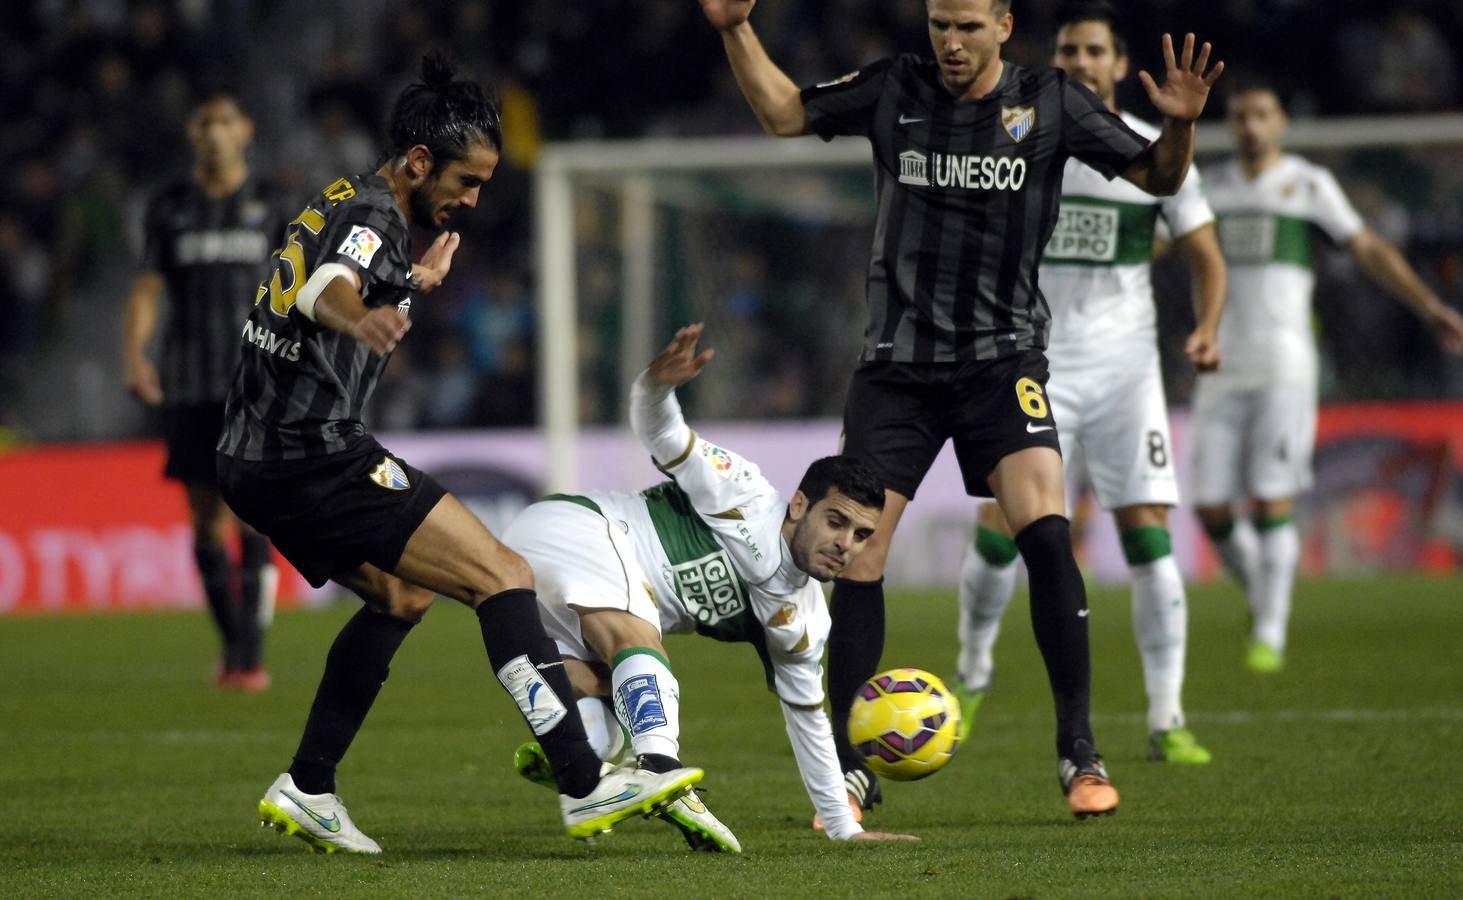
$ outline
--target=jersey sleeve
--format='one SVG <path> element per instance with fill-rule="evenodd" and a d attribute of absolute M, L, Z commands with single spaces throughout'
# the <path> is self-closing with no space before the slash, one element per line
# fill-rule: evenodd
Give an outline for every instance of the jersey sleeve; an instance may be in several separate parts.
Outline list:
<path fill-rule="evenodd" d="M 863 831 L 849 807 L 841 769 L 837 759 L 830 723 L 822 707 L 808 709 L 781 703 L 785 725 L 804 785 L 816 811 L 823 821 L 826 835 L 835 840 L 845 840 Z"/>
<path fill-rule="evenodd" d="M 1090 166 L 1110 180 L 1127 169 L 1151 143 L 1132 129 L 1116 114 L 1110 111 L 1092 91 L 1063 73 L 1061 77 L 1062 117 L 1062 145 L 1065 152 Z"/>
<path fill-rule="evenodd" d="M 166 200 L 165 195 L 160 193 L 151 198 L 147 205 L 143 220 L 142 249 L 139 261 L 140 271 L 161 272 L 163 267 L 163 256 L 166 244 L 165 224 Z"/>
<path fill-rule="evenodd" d="M 1215 217 L 1203 193 L 1201 177 L 1197 166 L 1192 164 L 1178 191 L 1174 195 L 1162 198 L 1160 208 L 1159 235 L 1168 239 L 1179 239 L 1214 221 Z"/>
<path fill-rule="evenodd" d="M 884 59 L 835 79 L 802 88 L 801 96 L 810 130 L 826 141 L 840 135 L 869 135 L 873 127 L 873 118 L 894 60 Z"/>
<path fill-rule="evenodd" d="M 1344 245 L 1364 228 L 1364 221 L 1352 205 L 1332 173 L 1327 169 L 1316 167 L 1311 181 L 1313 222 L 1337 245 Z"/>
<path fill-rule="evenodd" d="M 336 210 L 328 219 L 312 271 L 325 263 L 340 263 L 358 274 L 361 280 L 361 293 L 369 305 L 380 305 L 371 301 L 374 287 L 402 288 L 407 284 L 410 274 L 410 261 L 403 259 L 398 247 L 400 226 L 394 222 L 381 210 L 367 204 L 356 204 Z"/>
<path fill-rule="evenodd" d="M 822 667 L 821 663 L 831 626 L 831 619 L 822 590 L 817 582 L 809 581 L 803 587 L 788 594 L 771 594 L 759 589 L 752 592 L 753 613 L 762 624 L 768 662 L 771 667 L 773 691 L 785 702 L 802 706 L 820 705 L 824 699 Z"/>

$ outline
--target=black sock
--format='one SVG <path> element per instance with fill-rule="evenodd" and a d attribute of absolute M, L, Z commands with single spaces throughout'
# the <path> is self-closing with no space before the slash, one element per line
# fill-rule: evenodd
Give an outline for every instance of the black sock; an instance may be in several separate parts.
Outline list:
<path fill-rule="evenodd" d="M 863 767 L 862 756 L 851 746 L 848 736 L 848 720 L 852 704 L 859 687 L 877 672 L 884 645 L 885 629 L 884 593 L 881 579 L 869 583 L 836 578 L 833 589 L 831 611 L 832 622 L 828 645 L 828 689 L 833 736 L 841 767 L 846 771 Z"/>
<path fill-rule="evenodd" d="M 390 661 L 414 624 L 364 607 L 343 626 L 327 656 L 325 670 L 307 720 L 303 735 L 289 772 L 301 790 L 312 794 L 335 793 L 335 770 L 363 723 L 389 673 Z"/>
<path fill-rule="evenodd" d="M 600 779 L 600 761 L 591 749 L 557 645 L 544 633 L 535 593 L 530 589 L 509 589 L 486 599 L 477 609 L 485 648 L 496 676 L 515 701 L 548 758 L 560 791 L 573 797 L 584 797 L 594 790 Z M 545 698 L 530 688 L 540 681 L 556 696 Z M 548 717 L 544 721 L 530 716 L 530 709 Z"/>
<path fill-rule="evenodd" d="M 224 644 L 223 653 L 226 669 L 232 670 L 236 668 L 235 659 L 238 640 L 238 616 L 231 587 L 231 568 L 226 550 L 222 546 L 194 543 L 195 558 L 205 592 L 208 607 Z"/>
<path fill-rule="evenodd" d="M 637 767 L 650 772 L 661 773 L 668 772 L 681 767 L 681 762 L 674 757 L 662 754 L 640 754 L 637 758 Z"/>
<path fill-rule="evenodd" d="M 1047 515 L 1030 524 L 1014 537 L 1027 567 L 1029 579 L 1031 616 L 1034 634 L 1046 666 L 1055 704 L 1057 724 L 1057 749 L 1059 757 L 1073 759 L 1077 740 L 1093 741 L 1090 720 L 1090 692 L 1091 670 L 1085 586 L 1073 553 L 1069 521 L 1063 516 Z"/>
<path fill-rule="evenodd" d="M 260 609 L 264 584 L 264 568 L 271 564 L 269 540 L 256 532 L 244 530 L 241 536 L 241 557 L 239 577 L 240 591 L 240 601 L 238 609 L 238 640 L 240 669 L 252 669 L 258 667 L 262 658 L 263 624 L 260 619 Z"/>

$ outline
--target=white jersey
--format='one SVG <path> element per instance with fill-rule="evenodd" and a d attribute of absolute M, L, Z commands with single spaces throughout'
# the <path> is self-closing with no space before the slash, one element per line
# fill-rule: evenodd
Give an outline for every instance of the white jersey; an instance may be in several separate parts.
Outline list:
<path fill-rule="evenodd" d="M 1205 193 L 1217 216 L 1219 239 L 1228 267 L 1227 303 L 1218 334 L 1223 369 L 1203 377 L 1218 386 L 1262 387 L 1274 384 L 1314 385 L 1317 379 L 1317 358 L 1311 318 L 1314 277 L 1314 236 L 1318 230 L 1338 245 L 1348 243 L 1365 225 L 1328 169 L 1287 153 L 1275 164 L 1251 180 L 1235 159 L 1211 170 Z"/>
<path fill-rule="evenodd" d="M 1053 315 L 1047 354 L 1053 373 L 1111 359 L 1131 359 L 1135 351 L 1156 356 L 1157 323 L 1152 293 L 1151 260 L 1155 230 L 1178 239 L 1215 220 L 1202 192 L 1199 171 L 1192 166 L 1178 191 L 1170 197 L 1156 197 L 1119 178 L 1110 180 L 1077 159 L 1065 163 L 1059 217 L 1039 268 L 1039 284 Z M 1124 112 L 1123 121 L 1141 135 L 1154 140 L 1160 129 Z"/>

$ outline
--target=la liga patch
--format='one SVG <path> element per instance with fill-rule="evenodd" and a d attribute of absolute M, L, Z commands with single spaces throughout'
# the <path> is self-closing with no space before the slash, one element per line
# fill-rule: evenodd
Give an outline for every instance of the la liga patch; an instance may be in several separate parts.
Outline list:
<path fill-rule="evenodd" d="M 337 249 L 337 253 L 355 261 L 364 267 L 369 267 L 375 254 L 382 246 L 382 240 L 376 232 L 367 226 L 354 226 L 347 237 Z"/>

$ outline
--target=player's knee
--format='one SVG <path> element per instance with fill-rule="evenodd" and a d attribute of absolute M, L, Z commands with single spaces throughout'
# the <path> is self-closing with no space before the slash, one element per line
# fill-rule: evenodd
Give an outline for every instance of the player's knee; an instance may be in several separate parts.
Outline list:
<path fill-rule="evenodd" d="M 434 591 L 394 579 L 385 592 L 385 609 L 392 616 L 405 621 L 420 622 L 430 608 L 436 596 Z"/>
<path fill-rule="evenodd" d="M 469 605 L 475 608 L 488 599 L 505 591 L 520 589 L 532 590 L 534 586 L 533 571 L 527 560 L 505 546 L 500 545 L 490 559 L 477 560 L 470 575 L 470 583 L 464 585 L 464 591 Z"/>

